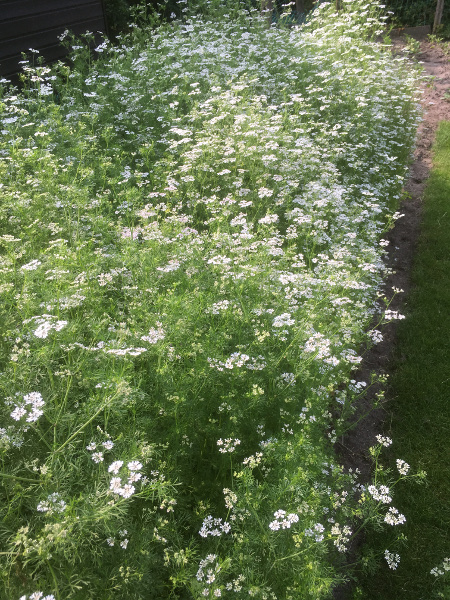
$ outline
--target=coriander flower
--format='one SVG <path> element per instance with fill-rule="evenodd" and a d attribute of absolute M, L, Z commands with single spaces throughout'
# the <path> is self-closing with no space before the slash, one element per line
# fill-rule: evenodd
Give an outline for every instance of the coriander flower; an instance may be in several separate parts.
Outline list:
<path fill-rule="evenodd" d="M 61 513 L 65 511 L 67 507 L 67 505 L 65 501 L 61 499 L 59 493 L 56 492 L 49 495 L 46 500 L 39 502 L 36 509 L 40 512 L 46 512 L 52 515 L 54 512 Z"/>
<path fill-rule="evenodd" d="M 320 542 L 323 541 L 324 537 L 323 532 L 325 531 L 325 527 L 320 523 L 316 523 L 313 528 L 308 528 L 310 529 L 305 530 L 305 536 L 312 537 L 314 537 L 316 542 Z"/>
<path fill-rule="evenodd" d="M 400 513 L 399 512 L 396 508 L 392 507 L 390 507 L 388 512 L 385 516 L 384 521 L 390 525 L 394 526 L 397 525 L 402 524 L 406 522 L 406 519 L 404 515 Z"/>
<path fill-rule="evenodd" d="M 370 485 L 367 489 L 371 496 L 377 501 L 382 503 L 389 504 L 392 500 L 391 496 L 389 496 L 390 489 L 386 486 L 382 485 L 378 488 L 374 485 Z"/>
<path fill-rule="evenodd" d="M 17 407 L 12 411 L 10 416 L 15 420 L 18 421 L 25 415 L 27 414 L 27 411 L 22 407 L 15 406 Z"/>
<path fill-rule="evenodd" d="M 114 474 L 117 475 L 119 471 L 123 464 L 123 461 L 118 460 L 120 461 L 115 461 L 109 466 L 108 471 L 109 472 Z"/>
<path fill-rule="evenodd" d="M 123 488 L 118 492 L 123 498 L 127 498 L 131 497 L 134 493 L 135 492 L 135 488 L 133 485 L 129 484 L 125 484 Z"/>
<path fill-rule="evenodd" d="M 199 531 L 200 537 L 207 538 L 208 536 L 219 537 L 224 533 L 229 533 L 231 530 L 231 526 L 227 521 L 223 522 L 221 518 L 214 518 L 210 515 L 203 520 L 201 529 Z"/>
<path fill-rule="evenodd" d="M 400 556 L 397 554 L 392 553 L 387 550 L 385 550 L 384 555 L 385 559 L 387 562 L 390 569 L 394 570 L 397 568 L 400 561 Z"/>
<path fill-rule="evenodd" d="M 228 438 L 224 440 L 221 439 L 217 440 L 217 444 L 219 447 L 219 452 L 222 453 L 232 453 L 241 442 L 239 439 L 236 439 Z"/>
<path fill-rule="evenodd" d="M 122 488 L 122 482 L 120 477 L 113 477 L 110 482 L 110 490 L 111 490 L 115 493 L 119 494 Z"/>
<path fill-rule="evenodd" d="M 142 469 L 143 465 L 138 461 L 132 461 L 127 464 L 128 469 L 132 471 L 137 471 L 141 469 Z"/>
<path fill-rule="evenodd" d="M 103 462 L 104 458 L 103 453 L 101 452 L 94 452 L 91 457 L 94 462 L 97 463 Z"/>
<path fill-rule="evenodd" d="M 405 461 L 401 459 L 397 459 L 396 462 L 397 468 L 400 474 L 402 475 L 406 475 L 408 472 L 410 468 L 409 464 L 405 462 Z"/>
<path fill-rule="evenodd" d="M 286 529 L 290 528 L 293 523 L 298 523 L 299 519 L 298 515 L 294 513 L 286 514 L 286 511 L 279 509 L 274 514 L 275 520 L 269 524 L 269 528 L 273 531 L 277 531 L 280 529 Z"/>
<path fill-rule="evenodd" d="M 379 443 L 385 447 L 388 447 L 393 443 L 391 438 L 382 436 L 381 435 L 377 435 L 376 438 L 378 442 Z"/>
<path fill-rule="evenodd" d="M 35 422 L 44 413 L 41 409 L 45 404 L 41 394 L 38 392 L 32 392 L 23 396 L 24 404 L 15 405 L 14 410 L 9 414 L 14 420 L 18 421 L 24 416 L 26 416 L 26 422 L 31 423 Z M 25 408 L 28 404 L 32 410 L 27 413 L 27 409 Z"/>
<path fill-rule="evenodd" d="M 441 565 L 438 566 L 431 569 L 430 574 L 435 576 L 436 577 L 440 576 L 445 575 L 446 572 L 450 571 L 450 558 L 446 557 L 443 561 Z"/>
<path fill-rule="evenodd" d="M 26 264 L 19 268 L 22 270 L 26 271 L 30 271 L 35 270 L 42 264 L 41 261 L 34 259 L 36 260 L 33 260 L 29 263 Z"/>

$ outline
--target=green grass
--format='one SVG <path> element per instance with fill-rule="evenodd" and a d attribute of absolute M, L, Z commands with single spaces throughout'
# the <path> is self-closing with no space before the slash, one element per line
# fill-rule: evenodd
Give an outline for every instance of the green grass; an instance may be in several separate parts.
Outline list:
<path fill-rule="evenodd" d="M 439 129 L 435 146 L 434 165 L 426 190 L 422 230 L 413 275 L 414 290 L 408 299 L 407 318 L 400 327 L 396 361 L 391 383 L 391 433 L 394 440 L 393 453 L 427 472 L 426 485 L 399 490 L 396 499 L 399 509 L 408 516 L 404 531 L 407 538 L 405 547 L 398 550 L 403 559 L 398 569 L 390 572 L 385 568 L 369 578 L 364 598 L 429 600 L 433 598 L 450 598 L 450 581 L 447 573 L 436 577 L 430 574 L 430 569 L 442 565 L 443 559 L 450 556 L 450 507 L 448 499 L 450 495 L 450 447 L 449 443 L 450 415 L 449 408 L 450 386 L 450 122 L 443 122 Z"/>

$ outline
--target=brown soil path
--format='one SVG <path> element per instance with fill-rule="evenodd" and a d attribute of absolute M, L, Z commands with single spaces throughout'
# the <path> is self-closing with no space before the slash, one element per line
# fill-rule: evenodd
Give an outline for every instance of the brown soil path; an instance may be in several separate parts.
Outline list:
<path fill-rule="evenodd" d="M 420 230 L 422 203 L 423 194 L 432 163 L 431 149 L 440 120 L 450 120 L 450 57 L 424 39 L 421 43 L 421 51 L 417 58 L 422 63 L 424 74 L 431 79 L 421 84 L 422 94 L 423 119 L 418 129 L 418 135 L 413 164 L 410 170 L 410 178 L 405 187 L 410 197 L 401 204 L 400 211 L 405 216 L 400 218 L 387 237 L 389 241 L 387 262 L 392 273 L 387 279 L 383 290 L 387 298 L 392 296 L 394 287 L 405 291 L 394 298 L 390 308 L 401 313 L 407 308 L 408 295 L 411 285 L 410 278 L 415 250 Z M 369 446 L 375 444 L 375 436 L 381 431 L 389 409 L 387 401 L 383 406 L 373 411 L 341 440 L 339 450 L 344 467 L 360 469 L 364 478 L 368 478 L 370 471 L 370 462 L 367 450 Z M 396 325 L 393 321 L 383 329 L 383 341 L 372 348 L 365 354 L 362 368 L 355 378 L 370 382 L 371 373 L 388 374 L 396 337 Z M 366 398 L 362 400 L 355 416 L 355 421 L 371 410 L 376 393 L 382 388 L 375 385 Z M 393 45 L 393 52 L 402 52 L 404 44 L 403 38 L 397 38 Z M 449 101 L 443 97 L 449 91 Z"/>

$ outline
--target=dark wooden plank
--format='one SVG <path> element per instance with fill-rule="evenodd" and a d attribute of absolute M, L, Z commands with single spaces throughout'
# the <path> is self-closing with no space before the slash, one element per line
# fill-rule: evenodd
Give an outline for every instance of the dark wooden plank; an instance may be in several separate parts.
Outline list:
<path fill-rule="evenodd" d="M 101 5 L 97 2 L 92 2 L 82 7 L 75 7 L 67 9 L 61 9 L 57 11 L 42 13 L 29 17 L 11 20 L 10 22 L 0 22 L 0 39 L 4 42 L 10 39 L 36 32 L 44 32 L 58 27 L 63 31 L 66 27 L 70 29 L 71 25 L 80 21 L 88 21 L 102 18 L 103 14 Z"/>
<path fill-rule="evenodd" d="M 38 50 L 47 63 L 64 56 L 68 51 L 59 43 L 58 37 L 67 29 L 77 35 L 83 34 L 87 31 L 97 32 L 106 30 L 104 14 L 103 0 L 0 0 L 0 74 L 10 76 L 21 69 L 19 62 L 22 58 L 22 52 L 28 52 L 30 48 Z"/>
<path fill-rule="evenodd" d="M 38 49 L 46 64 L 63 57 L 67 54 L 67 50 L 60 44 L 57 37 L 62 32 L 60 28 L 52 31 L 47 31 L 45 39 L 42 35 L 35 34 L 14 40 L 14 46 L 10 43 L 5 45 L 0 41 L 0 74 L 7 77 L 21 70 L 21 66 L 18 62 L 22 60 L 21 52 L 25 52 L 30 48 Z M 72 24 L 70 28 L 73 33 L 80 35 L 88 31 L 100 31 L 103 24 L 103 18 L 95 21 L 91 20 L 82 22 L 76 24 Z"/>
<path fill-rule="evenodd" d="M 0 71 L 3 77 L 9 78 L 13 76 L 14 74 L 22 72 L 22 66 L 18 62 L 24 59 L 17 55 L 12 57 L 8 57 L 1 60 L 0 65 Z M 42 54 L 45 58 L 45 65 L 65 57 L 67 53 L 65 49 L 58 45 L 50 46 L 44 49 Z"/>
<path fill-rule="evenodd" d="M 9 21 L 11 20 L 47 12 L 56 11 L 79 6 L 82 7 L 83 5 L 92 3 L 92 0 L 16 0 L 14 1 L 0 2 L 0 21 Z M 101 4 L 100 0 L 95 0 L 95 4 Z"/>
<path fill-rule="evenodd" d="M 14 39 L 6 40 L 0 42 L 0 58 L 18 54 L 32 48 L 39 50 L 50 44 L 59 43 L 58 37 L 64 30 L 66 26 L 63 26 L 18 37 Z M 67 28 L 76 34 L 82 34 L 88 31 L 100 31 L 103 23 L 103 18 L 98 18 L 94 20 L 91 19 L 69 24 Z"/>

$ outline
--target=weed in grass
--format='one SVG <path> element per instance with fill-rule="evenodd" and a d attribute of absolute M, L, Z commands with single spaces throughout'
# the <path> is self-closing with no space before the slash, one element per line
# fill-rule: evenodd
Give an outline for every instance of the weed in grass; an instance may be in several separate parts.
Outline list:
<path fill-rule="evenodd" d="M 408 35 L 404 35 L 405 43 L 405 50 L 409 53 L 415 56 L 420 53 L 421 47 L 420 41 L 417 40 Z"/>
<path fill-rule="evenodd" d="M 428 41 L 432 47 L 435 47 L 439 45 L 444 41 L 443 38 L 435 34 L 429 34 L 427 37 Z"/>

